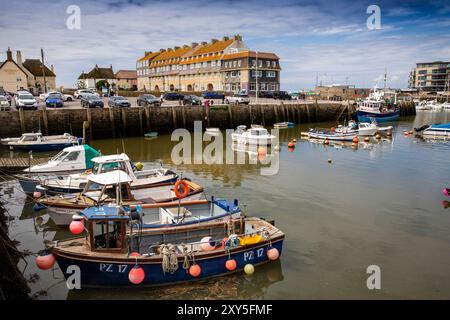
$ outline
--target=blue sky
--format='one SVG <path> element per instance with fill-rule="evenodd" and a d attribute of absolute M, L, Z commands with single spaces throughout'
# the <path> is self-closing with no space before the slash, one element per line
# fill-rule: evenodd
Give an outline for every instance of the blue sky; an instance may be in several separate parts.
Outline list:
<path fill-rule="evenodd" d="M 24 58 L 39 58 L 41 46 L 46 51 L 46 63 L 54 65 L 57 76 L 57 84 L 73 88 L 81 71 L 88 71 L 96 64 L 103 66 L 113 65 L 114 70 L 134 68 L 136 59 L 142 56 L 144 51 L 153 51 L 163 48 L 220 38 L 225 35 L 241 34 L 248 47 L 254 50 L 275 52 L 280 58 L 282 68 L 281 81 L 282 89 L 295 90 L 314 87 L 317 78 L 322 84 L 343 83 L 354 84 L 359 87 L 371 87 L 376 84 L 381 85 L 382 73 L 387 69 L 389 79 L 388 84 L 392 87 L 406 87 L 408 74 L 416 62 L 434 60 L 450 60 L 450 1 L 298 1 L 292 0 L 260 1 L 250 0 L 242 1 L 224 0 L 220 1 L 192 0 L 179 1 L 111 0 L 96 1 L 80 0 L 60 1 L 34 0 L 10 1 L 0 0 L 3 15 L 0 20 L 1 60 L 5 59 L 7 46 L 14 51 L 21 50 Z M 369 30 L 366 25 L 367 15 L 366 10 L 370 4 L 377 4 L 381 10 L 381 30 Z M 69 5 L 78 5 L 81 10 L 81 30 L 69 30 L 66 26 L 67 15 L 66 10 Z"/>

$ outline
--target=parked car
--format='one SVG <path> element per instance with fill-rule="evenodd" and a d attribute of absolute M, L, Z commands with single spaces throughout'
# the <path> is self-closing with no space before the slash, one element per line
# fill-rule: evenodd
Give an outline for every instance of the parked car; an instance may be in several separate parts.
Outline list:
<path fill-rule="evenodd" d="M 74 92 L 74 98 L 79 99 L 80 99 L 82 95 L 90 94 L 95 95 L 98 97 L 99 97 L 99 94 L 95 91 L 97 90 L 91 89 L 79 89 Z"/>
<path fill-rule="evenodd" d="M 131 105 L 129 101 L 125 98 L 121 96 L 113 96 L 109 98 L 108 103 L 109 107 L 131 107 Z"/>
<path fill-rule="evenodd" d="M 15 104 L 16 108 L 21 108 L 24 110 L 30 109 L 31 110 L 37 110 L 38 108 L 38 101 L 35 99 L 33 95 L 28 92 L 22 91 L 18 91 L 15 98 Z"/>
<path fill-rule="evenodd" d="M 228 104 L 248 104 L 250 103 L 250 99 L 248 95 L 246 94 L 234 94 L 233 96 L 227 97 L 226 96 L 225 102 Z"/>
<path fill-rule="evenodd" d="M 53 93 L 49 94 L 45 100 L 46 107 L 63 107 L 64 103 L 63 100 L 63 96 L 61 93 L 55 92 L 57 93 Z"/>
<path fill-rule="evenodd" d="M 10 110 L 10 106 L 9 102 L 5 96 L 4 95 L 0 95 L 0 111 L 8 111 Z"/>
<path fill-rule="evenodd" d="M 72 101 L 74 100 L 74 96 L 67 94 L 63 94 L 59 92 L 54 90 L 51 90 L 46 93 L 43 93 L 39 95 L 39 99 L 42 101 L 46 101 L 47 97 L 51 94 L 60 94 L 62 97 L 64 102 L 65 101 Z"/>
<path fill-rule="evenodd" d="M 206 91 L 202 93 L 203 98 L 206 99 L 221 99 L 221 100 L 225 99 L 225 95 L 222 93 L 211 91 Z"/>
<path fill-rule="evenodd" d="M 291 100 L 292 98 L 289 94 L 288 92 L 284 91 L 274 91 L 273 94 L 273 98 L 281 100 Z"/>
<path fill-rule="evenodd" d="M 179 101 L 183 100 L 184 96 L 185 95 L 175 92 L 167 92 L 169 93 L 165 93 L 162 97 L 162 101 Z"/>
<path fill-rule="evenodd" d="M 274 96 L 273 92 L 269 91 L 262 91 L 258 92 L 258 97 L 261 98 L 274 98 Z"/>
<path fill-rule="evenodd" d="M 97 108 L 95 107 L 103 108 L 104 106 L 104 104 L 101 98 L 97 95 L 91 94 L 87 94 L 85 93 L 81 95 L 80 102 L 82 107 L 91 108 Z"/>
<path fill-rule="evenodd" d="M 159 99 L 153 95 L 149 94 L 141 94 L 137 99 L 137 105 L 140 106 L 160 106 L 161 102 L 160 99 Z"/>
<path fill-rule="evenodd" d="M 201 105 L 202 103 L 200 98 L 194 95 L 185 95 L 183 99 L 183 105 Z"/>

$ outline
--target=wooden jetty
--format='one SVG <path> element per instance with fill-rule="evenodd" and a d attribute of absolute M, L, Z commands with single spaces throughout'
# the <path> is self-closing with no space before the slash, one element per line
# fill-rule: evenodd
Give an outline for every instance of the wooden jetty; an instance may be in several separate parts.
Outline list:
<path fill-rule="evenodd" d="M 2 171 L 9 172 L 13 172 L 22 170 L 28 168 L 30 164 L 30 159 L 28 158 L 0 158 L 0 170 Z M 31 159 L 31 166 L 42 164 L 47 162 L 50 160 L 50 156 L 46 158 L 35 158 Z"/>

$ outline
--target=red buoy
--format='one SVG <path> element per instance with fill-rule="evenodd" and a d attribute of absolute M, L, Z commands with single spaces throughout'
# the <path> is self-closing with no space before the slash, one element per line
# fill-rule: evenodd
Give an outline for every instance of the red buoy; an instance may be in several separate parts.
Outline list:
<path fill-rule="evenodd" d="M 237 263 L 235 259 L 228 259 L 225 264 L 226 269 L 230 271 L 232 271 L 236 269 L 237 265 Z"/>
<path fill-rule="evenodd" d="M 131 252 L 129 256 L 134 257 L 139 257 L 140 255 L 140 253 L 136 252 Z"/>
<path fill-rule="evenodd" d="M 277 248 L 272 248 L 267 251 L 267 256 L 269 259 L 270 260 L 274 260 L 278 259 L 279 255 L 279 252 Z"/>
<path fill-rule="evenodd" d="M 71 232 L 72 233 L 76 235 L 82 233 L 84 230 L 84 224 L 83 222 L 78 220 L 75 220 L 70 223 L 69 228 Z"/>
<path fill-rule="evenodd" d="M 39 269 L 43 270 L 47 270 L 52 268 L 54 264 L 56 259 L 55 259 L 54 255 L 45 251 L 46 252 L 44 252 L 36 257 L 35 262 Z"/>
<path fill-rule="evenodd" d="M 144 279 L 145 277 L 145 273 L 142 267 L 135 265 L 130 271 L 128 277 L 130 282 L 136 285 L 141 283 Z"/>
<path fill-rule="evenodd" d="M 198 277 L 200 275 L 201 271 L 201 267 L 197 264 L 193 264 L 189 269 L 189 274 L 193 277 Z"/>
<path fill-rule="evenodd" d="M 228 240 L 228 237 L 225 237 L 221 242 L 221 249 L 225 249 L 225 246 Z"/>
<path fill-rule="evenodd" d="M 288 143 L 288 148 L 295 148 L 295 143 L 291 141 L 291 142 Z"/>
<path fill-rule="evenodd" d="M 358 143 L 359 141 L 358 137 L 356 136 L 355 136 L 352 141 L 354 143 Z"/>

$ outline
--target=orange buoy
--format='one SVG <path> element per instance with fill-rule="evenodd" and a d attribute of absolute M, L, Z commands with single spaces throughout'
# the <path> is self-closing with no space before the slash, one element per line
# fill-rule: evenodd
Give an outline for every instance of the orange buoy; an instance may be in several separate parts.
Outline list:
<path fill-rule="evenodd" d="M 228 259 L 225 264 L 225 266 L 228 271 L 232 271 L 236 269 L 237 265 L 237 263 L 235 259 Z"/>
<path fill-rule="evenodd" d="M 132 252 L 132 254 L 131 252 L 129 256 L 132 257 L 139 257 L 140 255 L 140 253 L 136 252 Z"/>
<path fill-rule="evenodd" d="M 288 147 L 288 151 L 291 152 L 293 152 L 295 149 L 295 147 Z"/>
<path fill-rule="evenodd" d="M 53 267 L 54 264 L 56 259 L 55 259 L 54 255 L 50 253 L 47 251 L 43 251 L 41 254 L 36 257 L 35 262 L 39 269 L 43 270 L 47 270 Z"/>
<path fill-rule="evenodd" d="M 359 141 L 358 137 L 356 136 L 355 136 L 352 141 L 354 143 L 358 143 Z"/>
<path fill-rule="evenodd" d="M 329 143 L 329 140 L 327 139 L 325 139 L 323 143 L 326 145 L 330 144 Z"/>
<path fill-rule="evenodd" d="M 77 235 L 83 232 L 84 230 L 84 223 L 81 221 L 79 220 L 75 220 L 71 222 L 69 226 L 69 230 L 74 234 Z"/>
<path fill-rule="evenodd" d="M 257 151 L 258 155 L 266 155 L 267 153 L 267 149 L 264 147 L 258 147 Z"/>
<path fill-rule="evenodd" d="M 291 140 L 288 144 L 288 148 L 295 148 L 295 143 L 292 141 Z"/>
<path fill-rule="evenodd" d="M 200 265 L 196 264 L 194 264 L 190 266 L 189 270 L 189 274 L 193 277 L 197 277 L 199 276 L 201 272 L 201 268 Z"/>
<path fill-rule="evenodd" d="M 174 191 L 177 198 L 182 199 L 180 198 L 184 198 L 188 195 L 189 191 L 189 187 L 188 183 L 184 180 L 179 180 L 175 183 L 174 187 Z M 183 193 L 180 192 L 181 186 L 183 187 Z"/>
<path fill-rule="evenodd" d="M 128 277 L 130 282 L 136 285 L 141 283 L 144 279 L 145 277 L 145 273 L 142 267 L 135 265 L 130 271 Z"/>
<path fill-rule="evenodd" d="M 270 260 L 274 260 L 278 259 L 279 255 L 279 252 L 277 248 L 272 248 L 274 247 L 270 248 L 267 252 L 267 256 L 269 259 Z"/>

